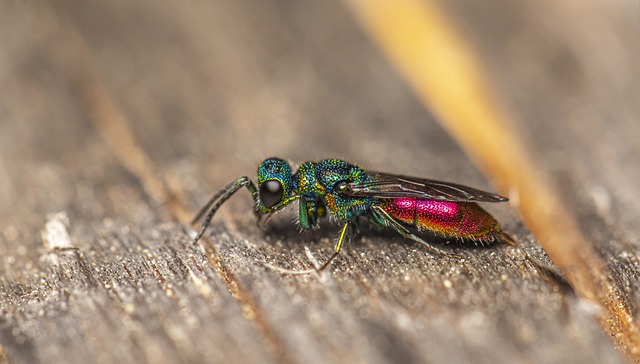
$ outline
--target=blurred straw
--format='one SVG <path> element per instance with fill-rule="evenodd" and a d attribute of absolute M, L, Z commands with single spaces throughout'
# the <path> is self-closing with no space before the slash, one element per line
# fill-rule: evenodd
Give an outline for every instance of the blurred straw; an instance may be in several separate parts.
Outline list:
<path fill-rule="evenodd" d="M 633 360 L 640 360 L 640 337 L 638 328 L 627 306 L 607 277 L 603 263 L 581 233 L 573 216 L 564 206 L 558 194 L 520 141 L 520 136 L 510 128 L 512 116 L 502 108 L 483 71 L 480 61 L 470 45 L 431 0 L 346 0 L 345 4 L 349 7 L 360 25 L 399 71 L 421 100 L 475 161 L 498 185 L 501 190 L 517 201 L 519 210 L 525 221 L 554 262 L 565 274 L 578 293 L 599 305 L 603 311 L 602 323 L 623 351 Z"/>

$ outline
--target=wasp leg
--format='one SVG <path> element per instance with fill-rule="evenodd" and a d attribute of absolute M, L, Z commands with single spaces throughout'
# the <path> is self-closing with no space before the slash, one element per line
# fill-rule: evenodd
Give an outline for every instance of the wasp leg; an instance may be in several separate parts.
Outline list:
<path fill-rule="evenodd" d="M 272 265 L 273 264 L 265 263 L 264 265 L 269 268 L 284 274 L 300 275 L 314 273 L 314 272 L 318 273 L 321 272 L 328 267 L 333 260 L 339 255 L 341 249 L 344 244 L 345 239 L 351 239 L 353 231 L 356 226 L 356 220 L 348 220 L 342 228 L 332 256 L 324 263 L 318 267 L 316 266 L 312 269 L 298 271 L 286 269 Z"/>
<path fill-rule="evenodd" d="M 241 188 L 244 186 L 249 190 L 257 206 L 258 197 L 257 190 L 253 182 L 246 176 L 237 179 L 228 185 L 213 196 L 211 198 L 200 210 L 192 222 L 193 225 L 198 221 L 207 213 L 201 228 L 200 230 L 191 243 L 195 245 L 200 240 L 216 212 L 225 202 Z"/>
<path fill-rule="evenodd" d="M 320 271 L 324 270 L 339 254 L 346 238 L 351 240 L 354 230 L 358 228 L 355 220 L 350 220 L 345 223 L 342 229 L 334 250 L 334 254 L 317 270 Z"/>
<path fill-rule="evenodd" d="M 397 232 L 405 238 L 407 238 L 419 243 L 426 247 L 432 252 L 438 254 L 447 255 L 451 254 L 437 247 L 432 244 L 425 241 L 411 232 L 399 222 L 378 206 L 372 206 L 372 210 L 375 215 L 376 222 L 381 224 L 387 227 L 391 227 Z"/>

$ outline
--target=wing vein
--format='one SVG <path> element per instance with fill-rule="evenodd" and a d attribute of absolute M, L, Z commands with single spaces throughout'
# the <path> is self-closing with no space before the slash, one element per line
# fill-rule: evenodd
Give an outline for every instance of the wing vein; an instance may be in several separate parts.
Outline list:
<path fill-rule="evenodd" d="M 465 202 L 504 202 L 509 200 L 506 197 L 458 184 L 434 180 L 417 178 L 400 175 L 396 175 L 378 172 L 366 172 L 370 177 L 370 181 L 363 183 L 350 183 L 343 193 L 348 196 L 356 197 L 393 198 L 410 197 L 444 201 Z"/>

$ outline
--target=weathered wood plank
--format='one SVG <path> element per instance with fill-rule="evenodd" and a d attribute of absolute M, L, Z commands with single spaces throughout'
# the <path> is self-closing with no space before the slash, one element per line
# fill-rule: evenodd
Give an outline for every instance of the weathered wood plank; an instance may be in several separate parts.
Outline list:
<path fill-rule="evenodd" d="M 414 97 L 357 28 L 345 9 L 333 2 L 290 3 L 249 1 L 190 2 L 189 6 L 166 2 L 70 2 L 54 4 L 1 4 L 0 19 L 3 52 L 0 56 L 0 195 L 0 357 L 13 362 L 390 362 L 622 362 L 621 357 L 598 323 L 596 307 L 566 291 L 526 261 L 522 251 L 506 246 L 481 248 L 453 245 L 454 257 L 436 257 L 388 232 L 374 232 L 363 226 L 363 235 L 322 275 L 285 276 L 264 267 L 265 262 L 296 270 L 311 267 L 303 249 L 307 246 L 319 261 L 329 257 L 338 228 L 326 222 L 321 230 L 299 235 L 288 212 L 275 217 L 266 233 L 255 226 L 249 197 L 243 191 L 222 209 L 199 247 L 189 245 L 192 230 L 185 224 L 182 209 L 194 211 L 215 191 L 239 175 L 253 175 L 256 163 L 272 154 L 300 161 L 339 156 L 374 169 L 456 181 L 490 190 L 491 186 Z M 635 320 L 638 316 L 638 199 L 633 184 L 640 171 L 633 157 L 638 147 L 634 142 L 638 72 L 606 58 L 591 58 L 593 47 L 571 48 L 568 40 L 548 38 L 524 26 L 531 18 L 500 25 L 490 11 L 468 14 L 464 4 L 458 9 L 464 23 L 473 28 L 497 82 L 513 98 L 506 100 L 529 121 L 524 127 L 534 136 L 530 147 L 563 190 L 566 202 L 599 252 Z M 488 206 L 533 258 L 549 262 L 511 206 Z M 132 166 L 136 154 L 115 152 L 127 135 L 146 158 L 151 177 Z M 100 101 L 109 100 L 128 130 L 105 133 L 114 113 L 99 114 Z M 526 57 L 530 48 L 519 48 L 518 34 L 548 41 L 534 42 L 540 63 Z M 578 75 L 555 78 L 567 55 L 580 65 Z M 630 22 L 608 7 L 606 27 L 625 30 Z M 61 237 L 45 216 L 62 210 L 48 219 L 65 224 Z M 638 60 L 638 44 L 621 54 L 631 60 Z M 150 192 L 148 177 L 159 182 L 160 198 Z M 74 249 L 51 250 L 44 243 L 53 241 Z M 587 31 L 580 22 L 571 24 L 571 32 Z M 568 10 L 554 7 L 554 16 L 561 19 Z M 507 8 L 513 19 L 528 12 Z M 508 44 L 521 52 L 502 51 L 500 44 Z M 511 29 L 497 39 L 495 28 Z"/>

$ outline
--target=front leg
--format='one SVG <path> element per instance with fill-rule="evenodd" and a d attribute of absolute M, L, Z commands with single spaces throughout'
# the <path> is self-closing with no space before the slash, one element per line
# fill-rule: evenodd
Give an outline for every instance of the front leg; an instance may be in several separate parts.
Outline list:
<path fill-rule="evenodd" d="M 306 230 L 311 228 L 317 221 L 317 215 L 315 211 L 313 202 L 306 199 L 307 198 L 301 197 L 299 203 L 299 211 L 298 222 L 301 228 Z"/>
<path fill-rule="evenodd" d="M 345 240 L 351 241 L 355 231 L 357 230 L 357 223 L 356 219 L 351 219 L 346 222 L 343 226 L 340 233 L 339 237 L 334 249 L 334 253 L 321 267 L 316 270 L 321 271 L 325 269 L 339 254 L 344 244 Z"/>

